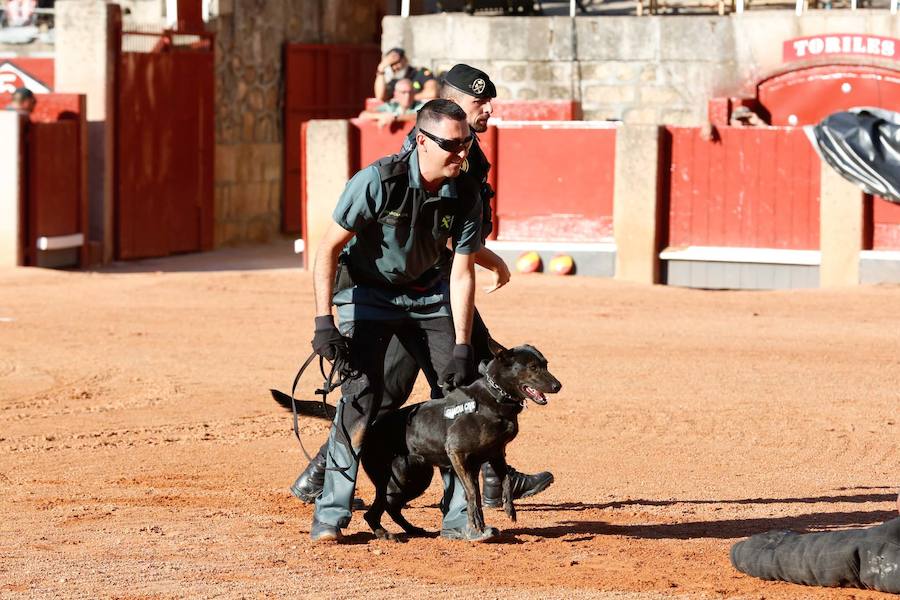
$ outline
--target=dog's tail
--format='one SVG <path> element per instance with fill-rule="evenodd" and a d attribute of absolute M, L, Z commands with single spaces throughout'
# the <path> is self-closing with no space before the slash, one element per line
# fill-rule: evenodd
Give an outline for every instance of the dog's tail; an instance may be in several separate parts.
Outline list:
<path fill-rule="evenodd" d="M 296 406 L 298 415 L 308 417 L 330 421 L 334 419 L 336 408 L 332 405 L 318 401 L 294 399 Z M 289 395 L 274 389 L 270 389 L 271 395 L 276 402 L 288 411 L 293 411 L 291 400 Z"/>

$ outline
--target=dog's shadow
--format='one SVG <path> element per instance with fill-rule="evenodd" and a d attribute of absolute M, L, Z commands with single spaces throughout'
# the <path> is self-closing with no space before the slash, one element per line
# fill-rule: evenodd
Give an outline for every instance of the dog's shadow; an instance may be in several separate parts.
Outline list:
<path fill-rule="evenodd" d="M 516 536 L 542 537 L 550 539 L 565 538 L 568 543 L 587 541 L 599 536 L 619 536 L 637 539 L 674 539 L 685 540 L 699 538 L 730 539 L 740 538 L 775 529 L 786 529 L 801 532 L 840 529 L 852 526 L 875 525 L 897 517 L 896 511 L 870 511 L 824 512 L 781 517 L 685 522 L 680 523 L 621 525 L 600 521 L 576 520 L 563 521 L 547 527 L 504 527 L 499 539 L 492 543 L 520 544 L 525 542 Z M 720 505 L 849 503 L 894 502 L 897 496 L 893 493 L 866 493 L 862 494 L 784 498 L 750 498 L 730 500 L 655 500 L 639 499 L 601 503 L 523 503 L 516 506 L 517 512 L 579 512 L 614 509 L 632 506 L 665 507 L 679 504 L 694 505 Z M 873 490 L 892 489 L 885 487 L 867 487 L 858 489 Z M 501 516 L 501 511 L 491 511 Z"/>
<path fill-rule="evenodd" d="M 395 539 L 391 540 L 380 540 L 371 532 L 361 532 L 345 535 L 341 538 L 341 545 L 365 545 L 381 541 L 388 543 L 399 543 L 404 544 L 414 540 L 422 540 L 439 538 L 439 532 L 435 531 L 429 531 L 426 535 L 412 536 L 402 533 L 397 533 Z"/>
<path fill-rule="evenodd" d="M 576 537 L 565 541 L 570 542 L 588 541 L 598 536 L 617 536 L 635 539 L 671 539 L 684 540 L 705 538 L 720 539 L 737 539 L 772 530 L 792 530 L 802 533 L 814 530 L 819 531 L 857 526 L 867 526 L 876 525 L 897 517 L 896 511 L 865 511 L 811 513 L 782 517 L 683 522 L 677 523 L 623 525 L 599 521 L 576 520 L 557 522 L 554 526 L 507 529 L 504 533 L 511 536 L 519 535 L 540 537 L 550 539 Z M 550 506 L 546 510 L 555 510 Z"/>
<path fill-rule="evenodd" d="M 684 540 L 700 538 L 731 539 L 745 537 L 774 529 L 788 529 L 799 532 L 818 531 L 862 525 L 874 525 L 897 517 L 897 512 L 882 510 L 864 511 L 822 512 L 780 517 L 769 517 L 746 519 L 729 519 L 675 523 L 620 525 L 599 521 L 563 521 L 549 527 L 535 527 L 506 530 L 508 535 L 525 535 L 549 538 L 564 538 L 570 536 L 581 536 L 567 541 L 584 541 L 600 535 L 620 536 L 638 539 L 671 539 Z M 749 498 L 734 500 L 630 500 L 597 504 L 587 504 L 576 502 L 557 504 L 527 504 L 516 508 L 521 512 L 530 511 L 544 512 L 604 510 L 620 508 L 627 506 L 669 506 L 677 504 L 794 504 L 890 502 L 896 498 L 894 494 L 873 494 L 842 496 L 824 496 L 804 498 Z M 870 489 L 889 489 L 885 488 L 865 488 Z"/>
<path fill-rule="evenodd" d="M 537 511 L 571 511 L 578 512 L 590 510 L 599 510 L 614 509 L 632 506 L 665 507 L 679 504 L 692 505 L 718 505 L 793 504 L 841 503 L 855 503 L 860 504 L 874 502 L 893 502 L 897 497 L 895 493 L 870 493 L 841 496 L 829 496 L 774 498 L 749 498 L 729 500 L 685 500 L 681 499 L 661 500 L 634 499 L 601 503 L 584 503 L 576 502 L 552 504 L 544 503 L 537 503 L 517 504 L 516 508 L 518 512 Z M 885 487 L 868 487 L 856 489 L 878 489 L 889 490 L 893 488 Z"/>

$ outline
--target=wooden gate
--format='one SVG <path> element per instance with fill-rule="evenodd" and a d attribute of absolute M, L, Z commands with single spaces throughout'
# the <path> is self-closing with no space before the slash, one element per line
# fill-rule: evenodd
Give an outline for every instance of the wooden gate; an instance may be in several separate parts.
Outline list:
<path fill-rule="evenodd" d="M 122 260 L 212 249 L 213 244 L 214 72 L 213 40 L 210 34 L 126 31 L 121 34 L 120 52 L 117 62 L 117 87 L 115 115 L 115 203 L 116 257 Z"/>
<path fill-rule="evenodd" d="M 301 126 L 310 119 L 348 119 L 356 116 L 364 109 L 366 98 L 372 95 L 375 70 L 380 60 L 380 50 L 376 44 L 337 45 L 286 44 L 284 52 L 285 79 L 284 126 L 284 202 L 282 213 L 282 227 L 285 232 L 298 233 L 302 231 L 303 174 L 301 170 Z"/>
<path fill-rule="evenodd" d="M 85 96 L 74 94 L 42 94 L 27 126 L 26 183 L 23 264 L 41 266 L 70 266 L 76 264 L 86 265 L 88 223 L 86 179 L 86 125 Z M 49 257 L 45 251 L 64 251 L 72 256 Z"/>
<path fill-rule="evenodd" d="M 718 140 L 703 139 L 698 128 L 667 127 L 671 153 L 670 179 L 667 186 L 668 229 L 665 244 L 671 247 L 701 246 L 815 250 L 819 249 L 819 160 L 802 130 L 787 128 L 748 128 L 720 127 Z"/>

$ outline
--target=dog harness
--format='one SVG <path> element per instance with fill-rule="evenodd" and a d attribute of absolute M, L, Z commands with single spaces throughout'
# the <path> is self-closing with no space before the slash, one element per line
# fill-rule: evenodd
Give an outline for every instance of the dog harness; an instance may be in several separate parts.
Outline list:
<path fill-rule="evenodd" d="M 477 409 L 477 405 L 475 400 L 468 400 L 466 402 L 445 408 L 444 413 L 445 418 L 450 419 L 454 419 L 461 414 L 474 413 Z"/>

